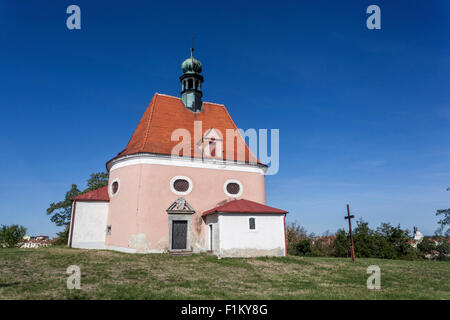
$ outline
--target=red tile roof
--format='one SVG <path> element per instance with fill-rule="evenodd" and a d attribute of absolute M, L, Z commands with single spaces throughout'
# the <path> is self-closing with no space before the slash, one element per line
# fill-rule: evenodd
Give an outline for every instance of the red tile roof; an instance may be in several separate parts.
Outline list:
<path fill-rule="evenodd" d="M 76 201 L 109 201 L 108 187 L 106 186 L 86 193 L 82 194 L 71 199 L 71 200 Z"/>
<path fill-rule="evenodd" d="M 202 216 L 204 216 L 215 213 L 245 213 L 266 214 L 274 213 L 281 214 L 285 214 L 289 212 L 283 210 L 271 207 L 252 201 L 244 199 L 240 199 L 238 200 L 233 200 L 212 209 L 203 212 Z"/>
<path fill-rule="evenodd" d="M 212 128 L 220 130 L 223 137 L 223 159 L 235 161 L 241 159 L 247 162 L 260 163 L 257 159 L 250 151 L 242 136 L 236 139 L 239 144 L 244 143 L 244 154 L 235 146 L 234 158 L 226 156 L 226 129 L 231 129 L 236 130 L 237 128 L 226 109 L 224 105 L 216 104 L 207 102 L 203 102 L 203 111 L 195 113 L 186 108 L 180 98 L 160 94 L 156 93 L 152 99 L 129 142 L 125 149 L 114 158 L 112 160 L 122 156 L 140 153 L 146 153 L 171 155 L 172 149 L 182 141 L 182 137 L 177 141 L 171 141 L 172 132 L 180 128 L 188 130 L 191 136 L 191 157 L 194 157 L 194 145 L 200 142 L 201 138 L 194 142 L 194 121 L 202 121 L 202 136 Z"/>

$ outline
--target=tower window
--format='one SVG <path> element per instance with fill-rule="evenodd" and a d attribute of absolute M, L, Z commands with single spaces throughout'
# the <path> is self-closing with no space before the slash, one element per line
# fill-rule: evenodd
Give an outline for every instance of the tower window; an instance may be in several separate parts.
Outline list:
<path fill-rule="evenodd" d="M 112 181 L 112 182 L 109 186 L 109 196 L 112 197 L 116 197 L 120 190 L 120 182 L 118 178 L 117 178 Z"/>
<path fill-rule="evenodd" d="M 113 181 L 112 188 L 112 193 L 115 194 L 117 193 L 118 189 L 119 185 L 118 187 L 118 183 L 116 180 L 114 183 Z"/>
<path fill-rule="evenodd" d="M 255 218 L 249 218 L 249 229 L 251 230 L 255 230 L 256 228 L 255 222 Z"/>
<path fill-rule="evenodd" d="M 190 79 L 188 81 L 188 89 L 192 89 L 193 87 L 193 81 L 194 80 Z"/>

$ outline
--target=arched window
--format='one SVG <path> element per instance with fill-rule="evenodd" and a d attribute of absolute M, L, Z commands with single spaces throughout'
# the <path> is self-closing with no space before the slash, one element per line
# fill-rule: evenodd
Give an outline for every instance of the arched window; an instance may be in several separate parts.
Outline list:
<path fill-rule="evenodd" d="M 188 89 L 192 89 L 193 87 L 193 81 L 194 80 L 190 79 L 188 81 Z"/>
<path fill-rule="evenodd" d="M 255 230 L 256 228 L 255 222 L 255 218 L 251 217 L 250 219 L 249 217 L 249 229 L 251 230 Z"/>
<path fill-rule="evenodd" d="M 209 152 L 211 157 L 215 157 L 216 155 L 216 143 L 215 138 L 212 138 L 210 142 L 209 143 Z"/>

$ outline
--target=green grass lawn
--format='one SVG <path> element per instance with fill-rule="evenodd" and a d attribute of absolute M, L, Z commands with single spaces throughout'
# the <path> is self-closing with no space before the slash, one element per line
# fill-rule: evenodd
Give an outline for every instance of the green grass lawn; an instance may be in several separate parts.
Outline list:
<path fill-rule="evenodd" d="M 214 256 L 200 254 L 189 256 L 173 256 L 166 254 L 129 254 L 110 251 L 72 249 L 60 247 L 35 249 L 0 249 L 0 299 L 450 299 L 450 262 L 430 261 L 411 261 L 372 259 L 358 259 L 356 263 L 352 263 L 351 259 L 339 258 L 286 257 L 275 258 L 219 259 Z M 67 277 L 66 270 L 69 265 L 78 265 L 81 270 L 81 290 L 69 290 L 66 285 Z M 367 290 L 366 283 L 368 276 L 366 270 L 369 265 L 378 265 L 381 269 L 381 290 Z"/>

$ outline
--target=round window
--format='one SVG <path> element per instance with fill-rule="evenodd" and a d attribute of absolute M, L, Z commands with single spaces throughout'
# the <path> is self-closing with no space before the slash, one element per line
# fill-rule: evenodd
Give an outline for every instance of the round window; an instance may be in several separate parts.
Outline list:
<path fill-rule="evenodd" d="M 229 194 L 235 195 L 239 193 L 240 189 L 240 187 L 238 183 L 237 183 L 232 182 L 227 184 L 226 188 Z"/>
<path fill-rule="evenodd" d="M 189 188 L 189 181 L 188 181 L 184 179 L 176 179 L 173 184 L 174 189 L 179 192 L 186 192 Z"/>

